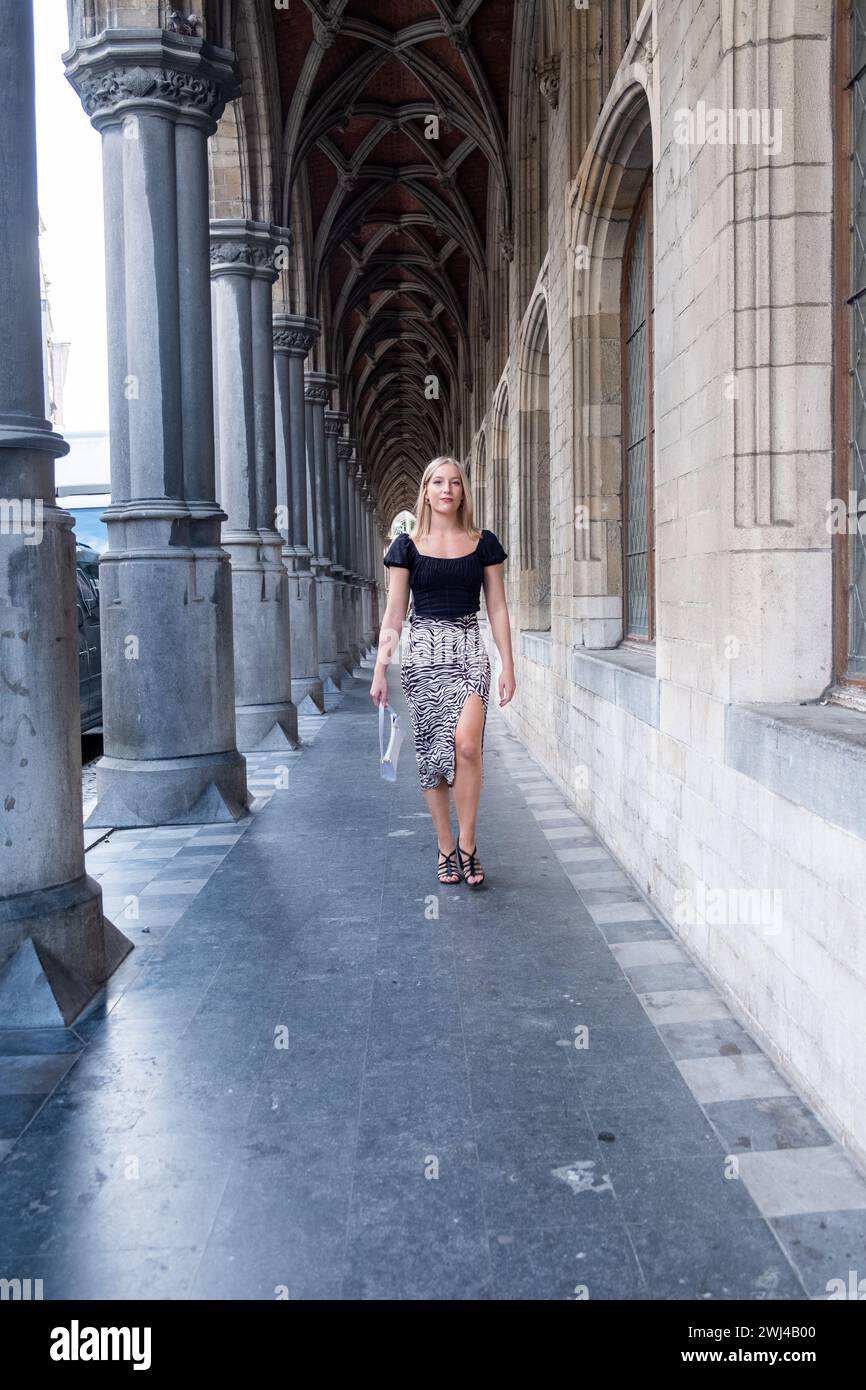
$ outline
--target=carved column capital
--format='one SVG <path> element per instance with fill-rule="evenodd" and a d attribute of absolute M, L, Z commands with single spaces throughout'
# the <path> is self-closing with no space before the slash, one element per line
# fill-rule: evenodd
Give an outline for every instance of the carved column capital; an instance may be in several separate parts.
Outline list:
<path fill-rule="evenodd" d="M 241 94 L 234 55 L 199 38 L 182 36 L 163 30 L 106 29 L 94 40 L 82 40 L 64 57 L 67 78 L 78 93 L 86 113 L 97 130 L 139 114 L 151 113 L 177 120 L 195 121 L 204 125 L 209 135 L 214 131 L 226 104 Z"/>
<path fill-rule="evenodd" d="M 277 229 L 270 224 L 253 222 L 242 219 L 217 219 L 210 222 L 210 260 L 212 276 L 223 273 L 238 273 L 274 282 L 278 276 L 280 260 L 291 251 L 291 232 L 287 229 Z"/>
<path fill-rule="evenodd" d="M 282 352 L 305 359 L 321 334 L 321 323 L 316 319 L 303 316 L 278 313 L 273 316 L 273 339 L 275 352 Z"/>
<path fill-rule="evenodd" d="M 344 426 L 348 421 L 348 414 L 345 412 L 326 409 L 325 414 L 325 429 L 326 435 L 337 437 L 339 439 L 342 435 Z"/>
<path fill-rule="evenodd" d="M 305 374 L 305 399 L 309 402 L 329 407 L 332 393 L 337 384 L 337 379 L 330 374 L 321 372 L 312 372 Z"/>

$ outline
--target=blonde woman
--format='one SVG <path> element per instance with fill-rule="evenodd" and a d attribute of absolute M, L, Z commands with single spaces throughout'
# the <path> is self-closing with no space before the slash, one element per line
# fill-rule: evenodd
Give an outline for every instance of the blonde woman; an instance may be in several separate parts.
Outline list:
<path fill-rule="evenodd" d="M 401 671 L 401 686 L 411 713 L 420 780 L 437 834 L 439 849 L 438 880 L 444 884 L 458 883 L 462 875 L 469 887 L 480 887 L 486 878 L 477 853 L 476 823 L 483 773 L 483 742 L 491 677 L 490 657 L 481 638 L 477 617 L 483 585 L 488 616 L 501 661 L 499 706 L 511 701 L 516 687 L 502 562 L 508 557 L 494 533 L 475 527 L 470 483 L 462 464 L 450 456 L 434 459 L 423 472 L 417 501 L 415 530 L 397 537 L 383 559 L 392 574 L 371 692 L 375 704 L 387 701 L 387 667 L 396 653 L 412 593 L 414 605 Z M 458 835 L 455 847 L 448 789 L 452 786 L 458 819 Z"/>

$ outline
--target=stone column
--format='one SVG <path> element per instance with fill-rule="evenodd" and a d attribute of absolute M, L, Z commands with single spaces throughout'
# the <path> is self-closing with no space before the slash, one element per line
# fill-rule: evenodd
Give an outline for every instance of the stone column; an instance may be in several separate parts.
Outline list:
<path fill-rule="evenodd" d="M 248 807 L 244 759 L 236 749 L 230 561 L 219 540 L 224 514 L 215 501 L 209 249 L 207 142 L 227 101 L 239 93 L 231 54 L 200 40 L 142 28 L 105 30 L 95 39 L 82 40 L 64 57 L 68 75 L 103 142 L 112 478 L 112 504 L 105 513 L 110 545 L 100 565 L 105 754 L 97 770 L 98 803 L 87 824 L 127 826 L 236 820 Z"/>
<path fill-rule="evenodd" d="M 369 643 L 367 639 L 366 606 L 366 579 L 363 540 L 363 503 L 365 480 L 365 474 L 360 461 L 356 459 L 355 476 L 355 493 L 354 536 L 356 559 L 356 568 L 358 576 L 357 625 L 358 640 L 363 658 L 369 654 Z"/>
<path fill-rule="evenodd" d="M 214 340 L 215 435 L 219 500 L 228 518 L 221 539 L 231 558 L 232 574 L 236 727 L 238 747 L 243 751 L 272 750 L 298 745 L 297 712 L 291 698 L 291 667 L 288 580 L 282 559 L 282 537 L 276 529 L 276 476 L 272 288 L 277 276 L 273 255 L 280 240 L 275 227 L 240 219 L 219 219 L 211 222 L 211 282 Z"/>
<path fill-rule="evenodd" d="M 332 571 L 332 529 L 325 424 L 325 411 L 337 382 L 333 376 L 319 371 L 305 375 L 305 393 L 307 405 L 307 453 L 310 479 L 313 491 L 314 546 L 316 552 L 312 562 L 316 578 L 319 661 L 319 672 L 326 689 L 339 689 L 342 668 L 338 656 L 338 641 L 335 616 L 335 581 Z"/>
<path fill-rule="evenodd" d="M 343 438 L 338 441 L 338 458 L 340 474 L 341 506 L 341 548 L 344 566 L 346 639 L 352 668 L 360 664 L 360 648 L 357 637 L 356 611 L 357 575 L 355 571 L 352 541 L 352 510 L 353 501 L 350 491 L 354 487 L 351 475 L 356 442 L 350 438 Z"/>
<path fill-rule="evenodd" d="M 372 548 L 370 538 L 372 504 L 370 486 L 367 480 L 363 494 L 362 519 L 362 543 L 364 560 L 365 618 L 364 636 L 368 647 L 372 649 L 374 642 L 373 604 L 372 599 L 373 580 L 372 575 Z"/>
<path fill-rule="evenodd" d="M 351 627 L 354 643 L 358 649 L 360 663 L 366 654 L 362 640 L 361 605 L 361 587 L 362 579 L 358 546 L 358 476 L 359 464 L 356 450 L 354 458 L 350 461 L 348 473 L 349 517 L 349 539 L 353 580 L 351 598 Z"/>
<path fill-rule="evenodd" d="M 376 510 L 371 500 L 368 531 L 370 579 L 371 589 L 371 618 L 372 644 L 375 648 L 378 644 L 380 616 L 379 618 L 378 557 Z"/>
<path fill-rule="evenodd" d="M 0 141 L 4 150 L 0 242 L 0 703 L 0 895 L 0 1027 L 41 1027 L 71 1023 L 133 946 L 103 915 L 101 887 L 86 874 L 81 809 L 81 763 L 75 550 L 71 516 L 55 504 L 54 460 L 69 450 L 45 418 L 39 269 L 32 6 L 17 0 L 0 0 Z"/>
<path fill-rule="evenodd" d="M 339 448 L 344 426 L 349 421 L 346 412 L 325 410 L 325 426 L 330 513 L 332 537 L 332 561 L 331 570 L 334 577 L 335 611 L 335 626 L 337 645 L 337 659 L 340 664 L 340 677 L 352 678 L 352 659 L 348 644 L 348 622 L 349 606 L 343 549 L 343 524 Z"/>
<path fill-rule="evenodd" d="M 279 312 L 275 315 L 273 332 L 276 404 L 277 491 L 278 521 L 283 540 L 282 557 L 289 579 L 292 685 L 292 697 L 300 713 L 312 715 L 324 714 L 324 691 L 319 669 L 317 609 L 317 588 L 311 562 L 314 552 L 308 530 L 308 506 L 304 362 L 322 330 L 318 320 Z"/>

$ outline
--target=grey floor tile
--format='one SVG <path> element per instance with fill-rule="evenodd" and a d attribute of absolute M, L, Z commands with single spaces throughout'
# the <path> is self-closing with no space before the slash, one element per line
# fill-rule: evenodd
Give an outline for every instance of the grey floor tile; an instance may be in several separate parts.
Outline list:
<path fill-rule="evenodd" d="M 396 1176 L 373 1160 L 360 1164 L 354 1178 L 343 1297 L 350 1298 L 440 1301 L 489 1299 L 492 1295 L 491 1269 L 477 1165 L 467 1163 L 463 1168 L 444 1168 L 439 1178 L 425 1176 L 425 1170 Z"/>
<path fill-rule="evenodd" d="M 832 1143 L 831 1138 L 812 1111 L 798 1096 L 780 1095 L 766 1098 L 724 1101 L 705 1105 L 705 1110 L 728 1152 L 733 1153 L 804 1147 L 815 1147 Z"/>
<path fill-rule="evenodd" d="M 660 1036 L 676 1060 L 705 1057 L 745 1055 L 760 1052 L 759 1046 L 732 1017 L 707 1019 L 702 1021 L 660 1024 L 658 1029 Z"/>
<path fill-rule="evenodd" d="M 823 1145 L 816 1147 L 798 1147 L 759 1152 L 743 1152 L 736 1157 L 742 1178 L 760 1209 L 767 1218 L 840 1210 L 866 1210 L 866 1178 L 856 1169 L 849 1156 L 837 1145 Z"/>
<path fill-rule="evenodd" d="M 507 1301 L 531 1300 L 560 1301 L 642 1300 L 648 1298 L 648 1291 L 626 1230 L 614 1205 L 592 1206 L 586 1204 L 572 1209 L 568 1220 L 560 1229 L 524 1229 L 517 1233 L 508 1231 L 491 1234 L 490 1251 L 496 1299 Z"/>
<path fill-rule="evenodd" d="M 34 1057 L 0 1056 L 0 1096 L 21 1095 L 45 1095 L 51 1092 L 74 1063 L 76 1054 L 68 1053 L 54 1056 L 44 1054 Z"/>
<path fill-rule="evenodd" d="M 789 1254 L 811 1298 L 839 1301 L 863 1301 L 866 1289 L 866 1210 L 856 1209 L 803 1214 L 774 1218 L 770 1224 Z"/>
<path fill-rule="evenodd" d="M 743 1100 L 791 1094 L 791 1088 L 762 1053 L 748 1053 L 680 1060 L 678 1064 L 679 1070 L 697 1099 L 705 1104 L 733 1100 Z"/>

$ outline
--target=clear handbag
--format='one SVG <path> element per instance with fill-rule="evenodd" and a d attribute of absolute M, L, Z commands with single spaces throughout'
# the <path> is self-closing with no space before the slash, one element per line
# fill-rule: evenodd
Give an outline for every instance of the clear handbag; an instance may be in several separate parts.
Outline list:
<path fill-rule="evenodd" d="M 393 783 L 396 779 L 398 758 L 405 735 L 405 729 L 401 718 L 388 703 L 379 705 L 380 772 L 382 779 Z M 390 725 L 388 743 L 385 747 L 385 721 L 386 709 L 389 715 Z"/>

